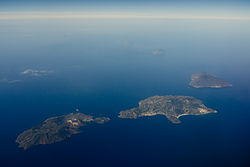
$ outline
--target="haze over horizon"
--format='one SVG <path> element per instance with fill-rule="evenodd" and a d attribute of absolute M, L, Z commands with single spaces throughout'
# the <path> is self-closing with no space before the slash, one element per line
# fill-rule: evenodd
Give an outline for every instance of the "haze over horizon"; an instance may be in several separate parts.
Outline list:
<path fill-rule="evenodd" d="M 250 0 L 0 0 L 0 111 L 1 115 L 0 124 L 0 167 L 58 167 L 81 167 L 189 167 L 250 167 L 250 161 L 250 46 Z"/>
<path fill-rule="evenodd" d="M 243 0 L 238 1 L 232 0 L 227 1 L 225 0 L 212 1 L 198 0 L 176 0 L 178 1 L 170 0 L 165 1 L 161 0 L 155 0 L 157 1 L 149 0 L 145 1 L 141 0 L 129 0 L 125 2 L 122 0 L 108 0 L 104 1 L 98 0 L 91 1 L 85 0 L 74 0 L 70 1 L 64 0 L 61 1 L 57 0 L 43 0 L 45 1 L 37 0 L 25 0 L 21 1 L 15 0 L 2 0 L 0 3 L 0 19 L 23 18 L 163 18 L 168 19 L 170 18 L 193 19 L 245 19 L 250 20 L 250 2 Z"/>

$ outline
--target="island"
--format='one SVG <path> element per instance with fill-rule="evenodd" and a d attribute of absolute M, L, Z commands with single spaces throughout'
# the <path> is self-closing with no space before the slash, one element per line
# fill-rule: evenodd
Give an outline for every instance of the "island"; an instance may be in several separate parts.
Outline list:
<path fill-rule="evenodd" d="M 156 50 L 155 50 L 151 53 L 154 55 L 164 55 L 165 51 L 162 49 L 158 49 Z"/>
<path fill-rule="evenodd" d="M 122 111 L 120 112 L 118 117 L 121 118 L 126 118 L 135 119 L 141 117 L 147 116 L 164 115 L 172 122 L 172 123 L 177 124 L 182 122 L 178 119 L 182 116 L 187 115 L 201 115 L 211 113 L 217 113 L 217 111 L 206 107 L 201 101 L 190 96 L 153 96 L 139 102 L 139 106 L 137 108 L 133 108 L 129 110 Z"/>
<path fill-rule="evenodd" d="M 221 79 L 216 77 L 217 76 L 210 75 L 205 72 L 199 72 L 201 73 L 193 74 L 191 77 L 191 83 L 190 81 L 189 85 L 195 88 L 215 88 L 230 87 L 233 85 Z"/>
<path fill-rule="evenodd" d="M 66 115 L 49 118 L 39 125 L 36 126 L 23 132 L 17 137 L 16 142 L 20 145 L 18 146 L 25 149 L 23 150 L 25 150 L 33 146 L 43 144 L 51 144 L 53 143 L 62 141 L 74 134 L 77 134 L 81 132 L 80 127 L 86 126 L 87 125 L 91 123 L 95 123 L 102 124 L 110 120 L 108 117 L 101 117 L 93 118 L 93 116 L 82 114 L 84 113 L 71 113 L 67 115 Z"/>

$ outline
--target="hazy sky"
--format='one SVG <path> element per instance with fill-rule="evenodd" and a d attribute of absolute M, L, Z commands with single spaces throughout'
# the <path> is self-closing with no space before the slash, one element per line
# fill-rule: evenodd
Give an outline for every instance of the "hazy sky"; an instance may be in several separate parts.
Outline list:
<path fill-rule="evenodd" d="M 177 0 L 0 0 L 0 19 L 13 18 L 24 18 L 28 15 L 34 18 L 40 17 L 45 15 L 46 18 L 51 17 L 66 17 L 72 18 L 76 17 L 78 18 L 92 17 L 111 17 L 124 17 L 124 15 L 129 18 L 133 17 L 167 18 L 218 18 L 226 19 L 228 18 L 239 19 L 250 19 L 250 0 Z M 16 12 L 23 12 L 21 13 L 14 13 Z"/>
<path fill-rule="evenodd" d="M 32 8 L 37 7 L 35 8 L 44 7 L 53 7 L 57 6 L 66 7 L 74 6 L 77 7 L 78 5 L 89 6 L 122 6 L 134 7 L 135 6 L 147 6 L 151 5 L 160 6 L 164 5 L 171 6 L 183 6 L 181 5 L 188 6 L 221 6 L 250 6 L 250 4 L 249 0 L 0 0 L 0 3 L 1 9 L 8 8 Z"/>
<path fill-rule="evenodd" d="M 209 3 L 213 2 L 220 3 L 226 3 L 233 2 L 238 3 L 243 2 L 241 3 L 248 2 L 250 1 L 248 0 L 1 0 L 1 2 L 10 3 L 18 3 L 16 2 L 23 3 L 31 3 L 29 2 L 37 3 L 42 2 L 46 3 L 57 2 L 55 3 L 64 2 L 72 3 L 77 2 L 98 2 L 96 3 L 105 2 L 111 2 L 109 3 L 120 2 L 132 3 L 139 2 L 167 2 L 178 3 L 182 2 L 197 3 Z"/>

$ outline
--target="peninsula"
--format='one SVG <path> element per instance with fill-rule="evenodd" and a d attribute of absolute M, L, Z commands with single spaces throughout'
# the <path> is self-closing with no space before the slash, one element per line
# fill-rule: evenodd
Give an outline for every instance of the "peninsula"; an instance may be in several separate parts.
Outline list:
<path fill-rule="evenodd" d="M 204 72 L 199 72 L 201 73 L 193 74 L 191 77 L 191 83 L 190 81 L 189 85 L 195 88 L 215 88 L 230 87 L 233 85 L 221 79 L 216 77 L 217 76 L 210 75 Z"/>
<path fill-rule="evenodd" d="M 69 113 L 71 114 L 55 117 L 49 118 L 39 125 L 36 126 L 23 132 L 17 137 L 16 142 L 19 143 L 19 147 L 24 148 L 25 150 L 33 146 L 43 144 L 51 144 L 53 143 L 62 141 L 74 134 L 77 134 L 81 132 L 80 127 L 88 125 L 90 123 L 95 123 L 102 124 L 110 120 L 109 118 L 105 117 L 101 117 L 93 118 L 92 116 L 83 114 L 84 113 Z"/>
<path fill-rule="evenodd" d="M 182 116 L 187 115 L 201 115 L 211 113 L 217 113 L 217 111 L 206 107 L 201 101 L 190 96 L 153 96 L 139 102 L 139 106 L 137 108 L 133 108 L 129 110 L 121 111 L 119 115 L 120 118 L 126 118 L 135 119 L 139 117 L 147 116 L 164 115 L 168 118 L 171 122 L 176 124 L 182 122 L 178 119 Z"/>

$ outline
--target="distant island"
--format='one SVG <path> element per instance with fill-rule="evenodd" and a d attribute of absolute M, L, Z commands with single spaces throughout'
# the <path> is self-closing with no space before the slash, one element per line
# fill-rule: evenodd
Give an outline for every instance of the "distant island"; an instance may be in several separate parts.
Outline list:
<path fill-rule="evenodd" d="M 230 87 L 233 85 L 221 79 L 216 77 L 217 76 L 210 75 L 204 72 L 199 72 L 201 73 L 193 74 L 191 77 L 191 83 L 190 81 L 189 85 L 195 88 L 215 88 Z"/>
<path fill-rule="evenodd" d="M 164 55 L 165 51 L 162 49 L 158 49 L 156 50 L 155 50 L 151 53 L 154 55 Z"/>
<path fill-rule="evenodd" d="M 70 114 L 46 119 L 43 123 L 25 131 L 18 136 L 16 140 L 17 143 L 19 143 L 19 147 L 24 148 L 25 150 L 33 146 L 43 144 L 51 144 L 53 143 L 62 141 L 74 134 L 77 134 L 81 132 L 79 128 L 88 124 L 92 122 L 100 124 L 102 124 L 110 120 L 109 118 L 105 117 L 101 117 L 93 118 L 92 116 L 83 114 L 81 113 L 70 113 Z"/>
<path fill-rule="evenodd" d="M 139 106 L 137 108 L 133 108 L 129 110 L 121 111 L 119 115 L 119 118 L 126 118 L 135 119 L 139 117 L 150 116 L 161 115 L 165 115 L 171 122 L 176 124 L 182 122 L 178 119 L 182 116 L 187 115 L 201 115 L 211 113 L 217 113 L 217 111 L 206 107 L 201 101 L 190 96 L 153 96 L 139 102 Z"/>

